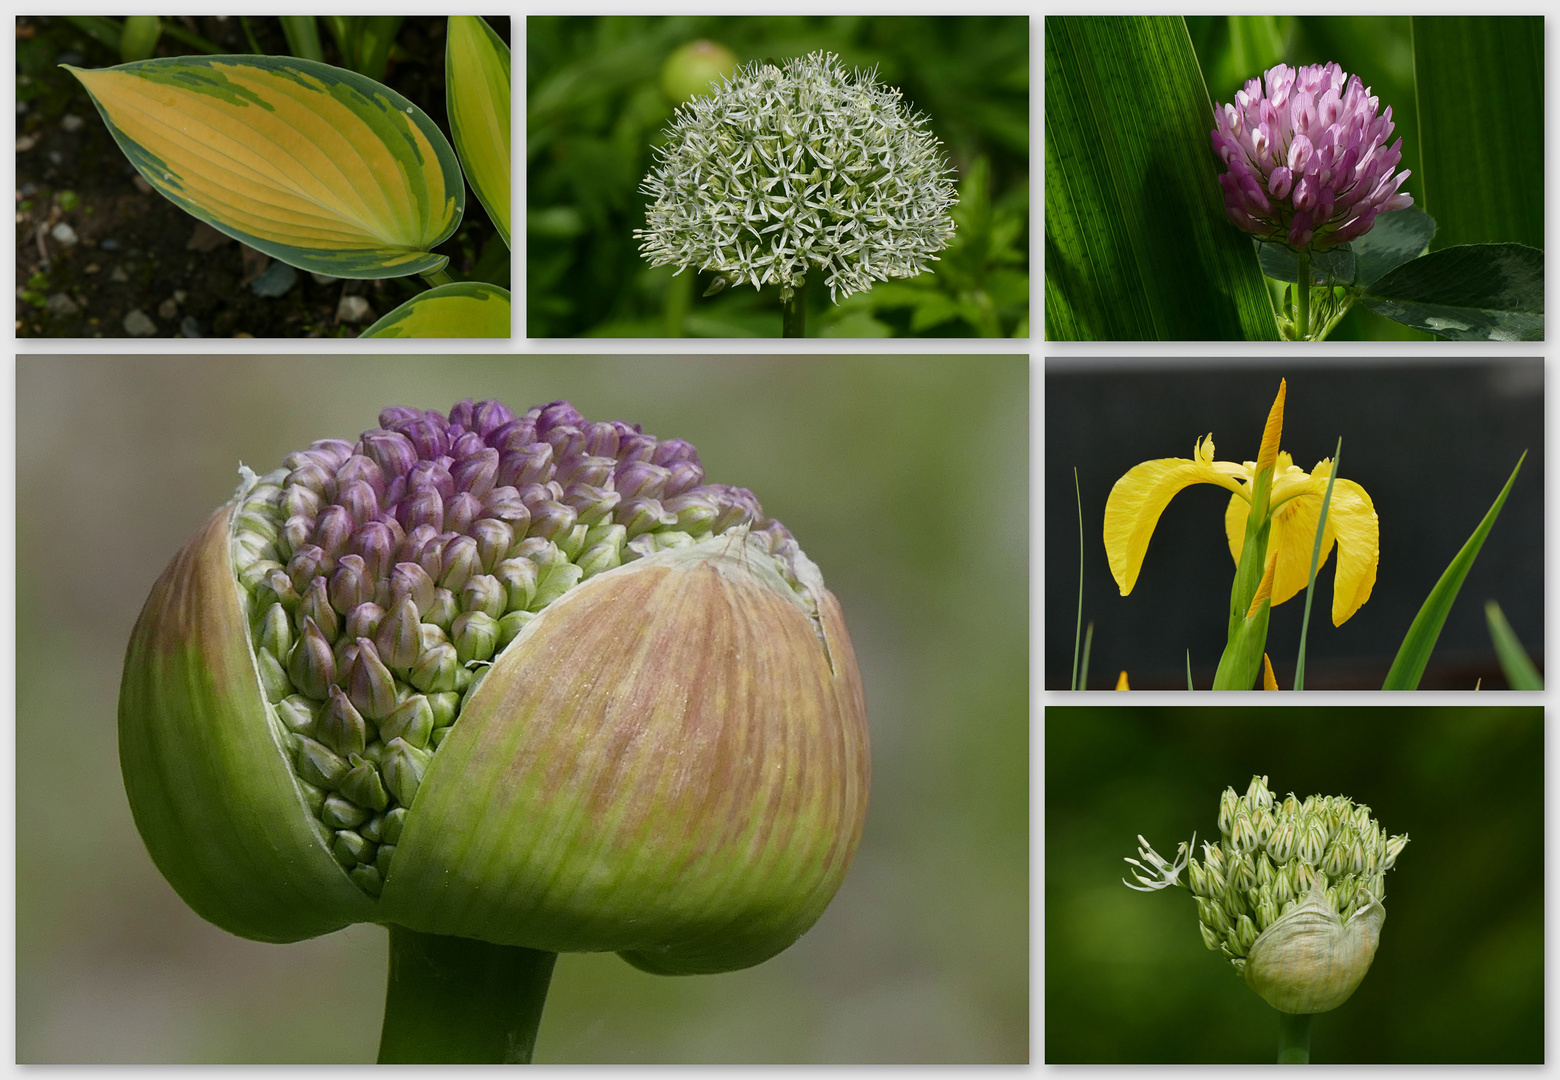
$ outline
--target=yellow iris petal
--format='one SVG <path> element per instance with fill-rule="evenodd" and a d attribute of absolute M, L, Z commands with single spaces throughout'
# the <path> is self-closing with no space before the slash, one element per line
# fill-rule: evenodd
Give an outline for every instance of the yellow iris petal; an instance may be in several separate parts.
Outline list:
<path fill-rule="evenodd" d="M 1168 502 L 1181 490 L 1196 483 L 1209 483 L 1231 490 L 1238 501 L 1245 497 L 1243 487 L 1234 477 L 1245 472 L 1240 466 L 1211 461 L 1211 453 L 1202 452 L 1207 443 L 1199 442 L 1196 459 L 1158 459 L 1136 465 L 1115 483 L 1108 497 L 1104 521 L 1104 540 L 1110 568 L 1123 596 L 1128 595 L 1134 586 L 1156 524 Z"/>
<path fill-rule="evenodd" d="M 1293 597 L 1307 586 L 1318 518 L 1332 466 L 1330 460 L 1321 461 L 1309 475 L 1292 467 L 1286 470 L 1281 459 L 1272 497 L 1275 507 L 1269 538 L 1268 565 L 1274 576 L 1272 601 L 1275 606 Z M 1317 570 L 1325 565 L 1336 542 L 1339 550 L 1339 563 L 1335 574 L 1332 613 L 1333 625 L 1342 625 L 1369 597 L 1375 582 L 1379 553 L 1378 520 L 1368 494 L 1355 482 L 1340 478 L 1334 487 Z M 1226 508 L 1225 526 L 1233 558 L 1238 562 L 1243 545 L 1249 505 L 1234 497 Z"/>

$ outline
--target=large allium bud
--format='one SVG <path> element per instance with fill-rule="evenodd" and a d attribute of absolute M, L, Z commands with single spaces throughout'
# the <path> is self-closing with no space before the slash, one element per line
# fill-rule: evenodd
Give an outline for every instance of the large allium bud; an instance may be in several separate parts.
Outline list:
<path fill-rule="evenodd" d="M 135 820 L 157 865 L 196 912 L 234 933 L 267 941 L 299 940 L 363 920 L 544 951 L 615 951 L 655 972 L 723 971 L 758 963 L 788 946 L 816 920 L 839 886 L 861 834 L 870 775 L 862 686 L 838 603 L 789 533 L 744 489 L 707 483 L 694 447 L 623 423 L 591 423 L 563 401 L 516 415 L 500 403 L 464 401 L 448 414 L 391 407 L 357 441 L 320 440 L 262 476 L 246 470 L 238 492 L 175 558 L 154 587 L 128 646 L 120 703 L 121 765 Z"/>
<path fill-rule="evenodd" d="M 1325 250 L 1368 233 L 1378 214 L 1412 206 L 1411 195 L 1397 191 L 1410 172 L 1392 173 L 1401 159 L 1401 138 L 1388 147 L 1394 127 L 1391 106 L 1378 116 L 1379 101 L 1357 76 L 1349 76 L 1335 63 L 1294 68 L 1280 64 L 1266 72 L 1266 93 L 1261 80 L 1251 79 L 1231 103 L 1216 107 L 1212 144 L 1228 171 L 1219 177 L 1229 221 L 1260 239 L 1282 241 L 1296 249 Z"/>
<path fill-rule="evenodd" d="M 949 211 L 958 198 L 940 142 L 926 129 L 927 117 L 906 111 L 899 90 L 876 84 L 874 73 L 847 72 L 836 56 L 819 52 L 776 65 L 758 62 L 739 69 L 712 94 L 698 96 L 680 108 L 641 190 L 655 199 L 646 209 L 646 228 L 634 232 L 649 263 L 719 272 L 722 284 L 781 285 L 784 300 L 813 272 L 819 273 L 835 299 L 868 289 L 877 281 L 917 276 L 948 244 L 955 228 Z"/>
<path fill-rule="evenodd" d="M 1390 837 L 1365 807 L 1342 796 L 1275 799 L 1267 787 L 1267 777 L 1257 776 L 1242 796 L 1231 787 L 1222 794 L 1219 815 L 1220 843 L 1203 845 L 1204 861 L 1190 858 L 1186 867 L 1206 946 L 1226 957 L 1246 982 L 1274 1008 L 1293 1015 L 1326 1012 L 1344 1003 L 1359 985 L 1373 961 L 1385 916 L 1385 876 L 1408 841 L 1407 835 Z"/>

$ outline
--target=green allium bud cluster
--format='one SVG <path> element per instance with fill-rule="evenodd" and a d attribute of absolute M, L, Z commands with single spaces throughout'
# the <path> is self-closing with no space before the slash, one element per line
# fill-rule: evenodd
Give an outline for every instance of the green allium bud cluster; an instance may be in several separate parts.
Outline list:
<path fill-rule="evenodd" d="M 1265 776 L 1254 776 L 1244 796 L 1227 787 L 1219 801 L 1219 844 L 1204 844 L 1202 862 L 1189 855 L 1196 842 L 1180 844 L 1175 862 L 1165 860 L 1140 836 L 1139 859 L 1126 858 L 1138 883 L 1123 882 L 1137 891 L 1149 892 L 1185 884 L 1195 897 L 1202 938 L 1208 949 L 1224 955 L 1247 984 L 1275 1008 L 1294 1015 L 1329 1011 L 1346 1001 L 1371 967 L 1385 917 L 1385 877 L 1408 842 L 1407 835 L 1389 836 L 1372 816 L 1370 808 L 1342 796 L 1274 799 Z"/>
<path fill-rule="evenodd" d="M 815 618 L 814 594 L 797 575 L 811 567 L 783 526 L 769 519 L 746 489 L 704 484 L 697 454 L 682 440 L 659 441 L 627 424 L 590 423 L 562 402 L 517 417 L 496 402 L 462 403 L 447 418 L 431 411 L 387 410 L 377 428 L 354 443 L 323 439 L 262 477 L 248 472 L 232 530 L 232 555 L 270 718 L 281 746 L 290 747 L 294 771 L 323 843 L 366 894 L 380 895 L 408 812 L 429 764 L 494 659 L 543 609 L 585 580 L 638 558 L 738 529 L 772 551 L 776 570 Z"/>
<path fill-rule="evenodd" d="M 1221 797 L 1218 820 L 1221 837 L 1219 845 L 1203 844 L 1204 861 L 1191 858 L 1187 864 L 1188 885 L 1196 898 L 1203 939 L 1209 949 L 1223 954 L 1242 975 L 1257 937 L 1280 919 L 1294 911 L 1317 882 L 1331 910 L 1345 923 L 1359 910 L 1385 899 L 1384 877 L 1408 841 L 1407 835 L 1390 837 L 1371 815 L 1370 808 L 1342 796 L 1311 796 L 1302 801 L 1291 793 L 1279 803 L 1268 789 L 1266 776 L 1254 776 L 1244 796 L 1228 787 Z"/>
<path fill-rule="evenodd" d="M 680 108 L 641 191 L 655 199 L 646 210 L 646 228 L 635 231 L 650 265 L 694 266 L 721 274 L 711 291 L 730 283 L 779 284 L 786 300 L 815 267 L 836 300 L 885 280 L 916 276 L 948 245 L 955 227 L 949 211 L 958 198 L 940 142 L 926 129 L 927 117 L 906 111 L 898 89 L 877 85 L 873 72 L 847 72 L 835 55 L 818 52 L 777 65 L 756 63 L 740 69 L 712 94 L 697 97 Z"/>

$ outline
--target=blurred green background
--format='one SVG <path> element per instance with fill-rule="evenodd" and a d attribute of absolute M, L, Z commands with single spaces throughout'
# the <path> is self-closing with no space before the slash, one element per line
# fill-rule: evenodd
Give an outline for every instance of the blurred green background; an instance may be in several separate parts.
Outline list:
<path fill-rule="evenodd" d="M 943 143 L 960 186 L 955 238 L 931 272 L 906 281 L 884 283 L 833 306 L 824 289 L 809 290 L 809 336 L 1028 336 L 1029 22 L 1023 17 L 714 16 L 531 17 L 527 20 L 527 327 L 530 337 L 629 336 L 779 337 L 781 315 L 777 289 L 731 288 L 712 298 L 700 297 L 714 275 L 647 266 L 632 231 L 643 226 L 646 197 L 638 190 L 677 104 L 661 86 L 663 66 L 677 48 L 705 38 L 731 50 L 740 63 L 786 59 L 819 50 L 837 53 L 847 67 L 877 68 L 879 82 L 901 89 L 910 108 L 930 115 L 929 128 Z"/>
<path fill-rule="evenodd" d="M 17 359 L 18 577 L 16 1056 L 22 1062 L 372 1061 L 377 1045 L 387 954 L 385 930 L 364 925 L 309 942 L 276 947 L 235 938 L 194 916 L 156 872 L 134 829 L 119 777 L 114 714 L 124 642 L 157 573 L 235 487 L 239 461 L 263 471 L 317 437 L 356 437 L 391 403 L 446 409 L 459 397 L 498 397 L 518 409 L 566 396 L 590 418 L 634 420 L 656 435 L 694 441 L 712 481 L 746 485 L 792 530 L 842 601 L 865 680 L 873 745 L 873 796 L 861 849 L 841 891 L 818 925 L 783 955 L 750 971 L 668 979 L 640 973 L 613 955 L 560 957 L 537 1048 L 537 1062 L 1023 1062 L 1029 1058 L 1027 497 L 1028 369 L 1025 357 L 555 358 L 24 356 Z"/>
<path fill-rule="evenodd" d="M 1217 798 L 1227 785 L 1243 792 L 1253 774 L 1267 775 L 1275 795 L 1343 794 L 1370 806 L 1384 829 L 1411 837 L 1387 883 L 1387 919 L 1373 967 L 1349 1002 L 1313 1021 L 1312 1063 L 1541 1063 L 1544 1059 L 1544 736 L 1542 708 L 1050 707 L 1045 710 L 1045 1058 L 1046 1062 L 1273 1062 L 1278 1048 L 1279 1015 L 1240 981 L 1229 964 L 1202 944 L 1193 900 L 1180 888 L 1140 894 L 1120 884 L 1140 833 L 1167 858 L 1181 840 L 1217 840 Z"/>

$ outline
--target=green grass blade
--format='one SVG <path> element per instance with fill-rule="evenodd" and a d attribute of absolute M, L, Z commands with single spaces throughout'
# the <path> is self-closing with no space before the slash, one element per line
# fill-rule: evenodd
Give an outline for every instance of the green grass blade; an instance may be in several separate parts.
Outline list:
<path fill-rule="evenodd" d="M 1249 238 L 1227 222 L 1217 176 L 1221 168 L 1209 145 L 1213 109 L 1183 20 L 1178 17 L 1051 17 L 1046 18 L 1045 154 L 1046 334 L 1053 340 L 1277 340 L 1277 328 Z"/>
<path fill-rule="evenodd" d="M 319 62 L 324 62 L 324 54 L 319 35 L 316 19 L 313 15 L 293 16 L 278 16 L 290 50 L 293 55 Z"/>
<path fill-rule="evenodd" d="M 1075 629 L 1075 646 L 1072 673 L 1072 690 L 1078 690 L 1078 668 L 1079 654 L 1082 631 L 1082 609 L 1084 562 L 1084 528 L 1081 501 L 1081 493 L 1076 466 L 1074 470 L 1075 486 L 1075 495 L 1077 499 L 1079 532 L 1079 581 L 1077 607 L 1077 619 Z"/>
<path fill-rule="evenodd" d="M 1413 621 L 1384 682 L 1382 690 L 1416 690 L 1437 639 L 1461 586 L 1502 508 L 1526 456 L 1524 452 L 1496 500 L 1468 541 L 1454 558 L 1433 589 Z"/>
<path fill-rule="evenodd" d="M 1539 192 L 1544 174 L 1544 21 L 1542 16 L 1460 17 L 1413 17 L 1412 26 L 1422 170 L 1413 180 L 1413 193 L 1440 226 L 1433 248 L 1475 243 L 1515 242 L 1536 248 L 1544 247 L 1544 201 Z"/>
<path fill-rule="evenodd" d="M 1535 691 L 1544 689 L 1543 680 L 1497 603 L 1491 599 L 1486 605 L 1487 622 L 1492 641 L 1495 646 L 1502 670 L 1511 689 Z"/>
<path fill-rule="evenodd" d="M 1092 643 L 1093 625 L 1092 620 L 1088 625 L 1085 633 L 1081 668 L 1079 674 L 1078 685 L 1079 689 L 1087 689 L 1087 678 L 1090 654 Z"/>
<path fill-rule="evenodd" d="M 1187 687 L 1189 691 L 1195 690 L 1191 671 L 1189 649 L 1186 652 L 1186 665 Z"/>
<path fill-rule="evenodd" d="M 1341 436 L 1337 444 L 1314 539 L 1313 552 L 1305 601 L 1293 689 L 1303 690 L 1307 635 L 1317 572 L 1319 565 L 1325 527 L 1330 507 L 1330 502 L 1341 459 Z"/>

